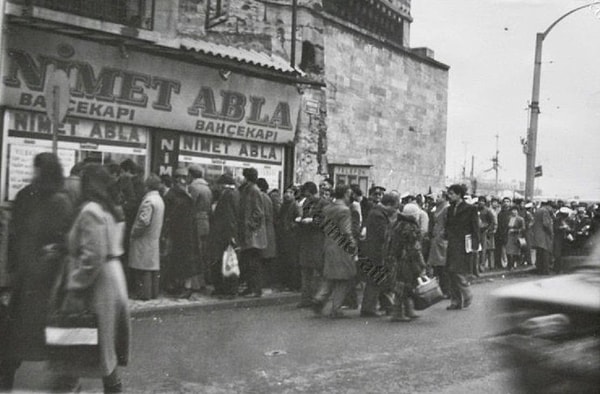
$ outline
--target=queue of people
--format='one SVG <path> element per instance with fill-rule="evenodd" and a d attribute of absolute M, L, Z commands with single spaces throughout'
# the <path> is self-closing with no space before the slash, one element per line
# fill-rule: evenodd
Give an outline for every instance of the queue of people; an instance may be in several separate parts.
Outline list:
<path fill-rule="evenodd" d="M 252 168 L 244 168 L 242 182 L 225 173 L 211 186 L 198 166 L 176 169 L 172 177 L 151 174 L 144 180 L 141 169 L 130 159 L 120 164 L 77 163 L 65 180 L 57 156 L 45 152 L 35 157 L 33 182 L 18 193 L 14 204 L 9 243 L 11 286 L 0 290 L 2 300 L 8 299 L 8 325 L 0 339 L 3 350 L 0 360 L 0 390 L 11 390 L 17 368 L 25 361 L 38 361 L 47 359 L 44 330 L 58 283 L 63 283 L 63 311 L 91 310 L 96 314 L 100 348 L 93 376 L 102 377 L 105 392 L 123 391 L 118 369 L 129 361 L 130 326 L 128 299 L 150 300 L 162 294 L 186 299 L 196 292 L 221 298 L 262 297 L 265 286 L 301 292 L 300 308 L 311 308 L 315 313 L 337 318 L 344 317 L 344 309 L 359 309 L 361 317 L 374 318 L 388 315 L 393 322 L 409 322 L 417 318 L 413 298 L 419 278 L 428 275 L 437 277 L 450 311 L 467 310 L 474 299 L 469 288 L 470 276 L 491 269 L 511 269 L 520 264 L 535 264 L 541 274 L 561 270 L 561 257 L 570 248 L 575 249 L 597 228 L 598 206 L 565 206 L 543 201 L 539 206 L 522 201 L 469 196 L 464 185 L 452 185 L 436 195 L 403 195 L 380 186 L 371 187 L 366 198 L 357 185 L 334 185 L 331 180 L 286 187 L 282 195 Z M 80 377 L 91 373 L 66 360 L 52 363 L 51 388 L 56 391 L 77 389 Z M 232 247 L 238 252 L 240 276 L 225 276 L 222 270 L 223 254 Z M 365 290 L 359 304 L 358 292 L 361 288 Z"/>

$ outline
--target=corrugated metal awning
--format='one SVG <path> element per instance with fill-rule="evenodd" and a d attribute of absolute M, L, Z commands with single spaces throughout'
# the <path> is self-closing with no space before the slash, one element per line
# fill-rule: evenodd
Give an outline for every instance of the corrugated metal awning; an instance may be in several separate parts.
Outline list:
<path fill-rule="evenodd" d="M 280 72 L 303 76 L 305 75 L 300 69 L 292 67 L 285 59 L 275 55 L 270 55 L 252 50 L 233 47 L 205 41 L 195 40 L 185 38 L 180 40 L 181 48 L 198 52 L 203 54 L 232 60 L 242 63 L 263 67 Z"/>

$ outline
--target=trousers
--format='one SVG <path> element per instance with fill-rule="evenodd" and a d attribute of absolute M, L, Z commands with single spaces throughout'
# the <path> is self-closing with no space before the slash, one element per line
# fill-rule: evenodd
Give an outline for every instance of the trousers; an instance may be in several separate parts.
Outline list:
<path fill-rule="evenodd" d="M 467 279 L 467 275 L 459 273 L 448 271 L 449 285 L 449 290 L 450 294 L 451 304 L 458 306 L 462 308 L 467 306 L 471 303 L 472 295 L 469 283 Z"/>
<path fill-rule="evenodd" d="M 339 313 L 345 298 L 350 290 L 352 284 L 352 280 L 336 280 L 328 279 L 323 281 L 315 297 L 315 300 L 320 303 L 325 304 L 329 301 L 331 302 L 331 309 L 329 314 L 333 316 Z"/>

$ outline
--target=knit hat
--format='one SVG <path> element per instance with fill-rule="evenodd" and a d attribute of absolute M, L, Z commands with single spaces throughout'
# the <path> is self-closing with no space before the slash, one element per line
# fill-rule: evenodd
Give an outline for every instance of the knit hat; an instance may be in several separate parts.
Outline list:
<path fill-rule="evenodd" d="M 218 178 L 217 182 L 218 184 L 235 185 L 235 181 L 233 177 L 229 174 L 223 174 Z"/>

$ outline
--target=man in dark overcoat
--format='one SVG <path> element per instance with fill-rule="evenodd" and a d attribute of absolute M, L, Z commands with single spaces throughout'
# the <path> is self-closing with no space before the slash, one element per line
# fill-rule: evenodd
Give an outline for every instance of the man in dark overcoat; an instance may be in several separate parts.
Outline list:
<path fill-rule="evenodd" d="M 301 190 L 305 198 L 302 204 L 302 214 L 300 218 L 296 219 L 298 223 L 297 234 L 299 249 L 299 262 L 301 277 L 301 300 L 297 307 L 304 308 L 312 306 L 312 298 L 319 284 L 323 268 L 323 256 L 324 234 L 321 228 L 313 219 L 323 212 L 324 207 L 330 203 L 324 198 L 319 197 L 316 184 L 312 182 L 307 182 L 302 186 Z"/>
<path fill-rule="evenodd" d="M 397 210 L 399 206 L 399 202 L 397 198 L 390 194 L 385 194 L 380 203 L 372 208 L 367 219 L 367 236 L 365 246 L 365 254 L 373 266 L 379 267 L 383 267 L 383 249 L 386 231 L 392 220 L 393 215 Z M 377 301 L 382 290 L 380 286 L 374 282 L 372 278 L 367 278 L 366 285 L 363 296 L 360 315 L 364 317 L 375 317 L 379 316 L 376 311 Z"/>
<path fill-rule="evenodd" d="M 508 238 L 508 224 L 510 216 L 511 199 L 507 197 L 503 198 L 500 210 L 497 216 L 497 230 L 495 236 L 495 267 L 500 268 L 503 266 L 507 266 L 506 245 Z"/>
<path fill-rule="evenodd" d="M 264 207 L 261 192 L 256 184 L 258 177 L 258 171 L 254 168 L 246 168 L 243 170 L 244 182 L 240 187 L 240 207 L 238 221 L 238 229 L 239 233 L 238 242 L 241 252 L 242 271 L 247 271 L 243 274 L 247 281 L 248 287 L 241 295 L 255 297 L 261 297 L 263 284 L 261 260 L 262 258 L 262 250 L 267 247 L 267 237 Z"/>
<path fill-rule="evenodd" d="M 447 269 L 449 280 L 451 303 L 447 310 L 458 310 L 468 308 L 472 301 L 472 296 L 467 278 L 471 271 L 471 260 L 479 247 L 479 222 L 477 208 L 464 202 L 465 188 L 461 185 L 455 184 L 448 187 L 448 198 L 451 204 L 448 210 L 445 235 L 448 240 L 447 257 Z"/>
<path fill-rule="evenodd" d="M 188 170 L 184 168 L 175 169 L 173 186 L 165 196 L 165 218 L 164 229 L 168 247 L 168 265 L 163 269 L 165 290 L 173 294 L 179 294 L 180 297 L 187 298 L 191 297 L 191 278 L 200 273 L 199 266 L 195 260 L 197 257 L 196 250 L 194 210 L 194 202 L 192 197 L 188 192 Z"/>
<path fill-rule="evenodd" d="M 0 392 L 12 391 L 15 374 L 22 361 L 42 361 L 47 359 L 47 350 L 44 333 L 47 315 L 50 307 L 48 301 L 52 294 L 51 289 L 57 277 L 64 268 L 63 264 L 66 247 L 66 236 L 73 219 L 74 209 L 69 195 L 61 190 L 64 182 L 62 168 L 57 157 L 50 153 L 41 153 L 34 157 L 34 176 L 30 184 L 18 192 L 14 203 L 9 231 L 8 270 L 11 279 L 5 292 L 0 290 L 1 302 L 9 304 L 2 306 L 9 317 L 0 334 L 0 372 Z M 54 375 L 52 384 L 65 384 L 74 388 L 75 380 Z"/>

